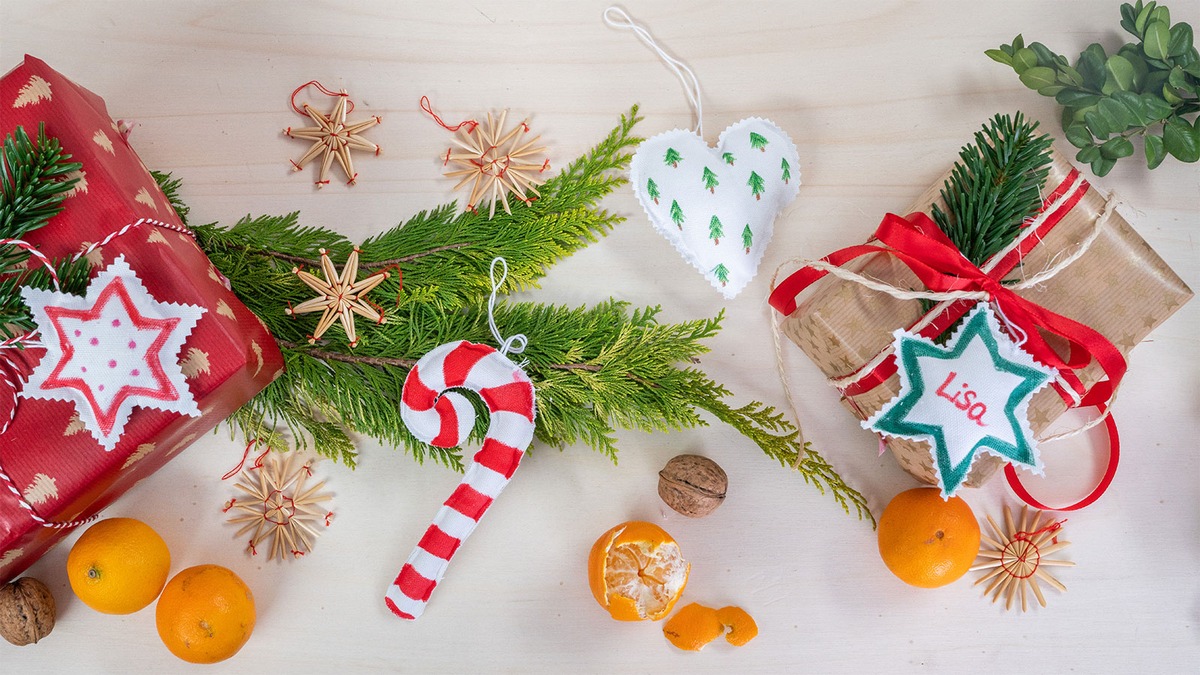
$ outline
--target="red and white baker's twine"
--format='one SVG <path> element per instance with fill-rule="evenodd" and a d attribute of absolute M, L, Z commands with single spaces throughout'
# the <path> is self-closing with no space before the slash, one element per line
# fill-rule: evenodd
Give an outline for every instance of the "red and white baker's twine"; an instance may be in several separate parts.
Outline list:
<path fill-rule="evenodd" d="M 44 527 L 56 529 L 71 529 L 95 520 L 99 514 L 94 514 L 86 518 L 63 522 L 54 522 L 44 519 L 24 497 L 20 489 L 0 465 L 0 482 L 14 497 L 22 509 L 26 511 L 30 518 Z M 72 262 L 78 261 L 98 248 L 144 224 L 160 227 L 194 237 L 194 233 L 189 228 L 149 218 L 141 218 L 136 221 L 126 225 L 73 256 Z M 0 362 L 0 383 L 6 396 L 12 396 L 7 417 L 0 422 L 0 435 L 6 432 L 15 418 L 18 402 L 19 378 L 13 377 L 12 368 L 7 365 L 7 361 L 3 358 Z M 16 246 L 29 254 L 49 273 L 56 289 L 59 289 L 59 279 L 52 263 L 45 255 L 28 243 L 17 239 L 0 239 L 0 245 Z M 0 355 L 4 350 L 29 345 L 35 345 L 36 330 L 0 342 Z"/>
<path fill-rule="evenodd" d="M 96 249 L 106 245 L 116 238 L 125 234 L 143 224 L 147 224 L 177 232 L 195 238 L 195 233 L 185 226 L 172 224 L 149 218 L 141 218 L 136 221 L 126 225 L 99 241 L 90 245 L 72 257 L 72 262 L 77 261 L 85 257 Z"/>

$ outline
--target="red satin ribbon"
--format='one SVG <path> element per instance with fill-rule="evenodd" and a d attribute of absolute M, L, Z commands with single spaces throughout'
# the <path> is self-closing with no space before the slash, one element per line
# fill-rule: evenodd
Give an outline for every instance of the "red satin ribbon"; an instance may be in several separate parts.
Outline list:
<path fill-rule="evenodd" d="M 1117 426 L 1111 414 L 1103 420 L 1109 436 L 1109 457 L 1105 471 L 1098 485 L 1086 496 L 1076 503 L 1061 507 L 1049 507 L 1033 497 L 1020 480 L 1019 475 L 1013 464 L 1009 463 L 1005 465 L 1005 477 L 1010 487 L 1016 495 L 1026 503 L 1038 509 L 1050 511 L 1071 511 L 1081 509 L 1093 503 L 1108 489 L 1114 478 L 1118 467 L 1120 446 Z M 1097 408 L 1102 414 L 1106 409 L 1104 404 L 1097 404 Z"/>

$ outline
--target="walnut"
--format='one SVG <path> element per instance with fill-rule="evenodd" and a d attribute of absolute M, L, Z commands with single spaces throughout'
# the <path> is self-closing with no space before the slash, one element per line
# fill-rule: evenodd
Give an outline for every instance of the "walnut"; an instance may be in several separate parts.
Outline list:
<path fill-rule="evenodd" d="M 55 624 L 56 608 L 55 600 L 49 589 L 40 581 L 31 577 L 23 577 L 0 588 L 0 634 L 13 645 L 22 646 L 37 642 L 51 632 Z"/>
<path fill-rule="evenodd" d="M 706 516 L 718 507 L 725 499 L 728 481 L 727 476 L 722 468 L 710 459 L 698 455 L 684 454 L 672 458 L 659 473 L 658 493 L 665 503 L 677 512 L 689 517 L 698 518 Z"/>

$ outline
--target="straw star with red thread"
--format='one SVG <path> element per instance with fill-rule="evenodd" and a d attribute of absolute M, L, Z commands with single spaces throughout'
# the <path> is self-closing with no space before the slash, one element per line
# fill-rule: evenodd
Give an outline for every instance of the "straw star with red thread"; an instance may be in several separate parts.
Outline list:
<path fill-rule="evenodd" d="M 373 274 L 362 280 L 357 280 L 359 255 L 361 250 L 356 247 L 349 256 L 340 276 L 324 248 L 319 249 L 324 279 L 296 267 L 291 270 L 304 283 L 320 295 L 284 311 L 290 315 L 319 311 L 323 313 L 313 333 L 308 339 L 309 344 L 315 343 L 336 320 L 340 320 L 348 338 L 350 348 L 358 344 L 354 315 L 358 314 L 378 324 L 386 323 L 386 319 L 380 308 L 365 299 L 365 295 L 391 276 L 390 271 L 386 270 Z"/>
<path fill-rule="evenodd" d="M 306 115 L 314 121 L 317 126 L 298 128 L 288 127 L 282 131 L 287 137 L 312 141 L 312 145 L 300 159 L 291 162 L 295 171 L 300 171 L 308 163 L 318 156 L 322 157 L 316 186 L 320 188 L 329 183 L 328 173 L 335 157 L 351 185 L 356 184 L 357 174 L 354 170 L 351 154 L 352 150 L 364 150 L 378 155 L 381 150 L 380 146 L 363 138 L 360 133 L 382 122 L 378 115 L 358 122 L 347 122 L 346 117 L 354 108 L 345 90 L 336 93 L 329 90 L 314 80 L 294 90 L 292 97 L 292 107 L 296 112 Z M 295 97 L 302 89 L 313 84 L 324 93 L 337 99 L 332 111 L 327 115 L 316 110 L 306 102 L 301 109 L 296 106 Z"/>

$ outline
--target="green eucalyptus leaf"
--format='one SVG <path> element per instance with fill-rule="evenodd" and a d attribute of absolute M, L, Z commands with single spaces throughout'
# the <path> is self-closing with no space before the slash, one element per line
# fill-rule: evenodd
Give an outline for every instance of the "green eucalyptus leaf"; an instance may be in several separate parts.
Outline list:
<path fill-rule="evenodd" d="M 1128 45 L 1131 49 L 1122 51 L 1122 55 L 1131 65 L 1134 71 L 1132 91 L 1141 91 L 1148 74 L 1149 74 L 1149 67 L 1144 56 L 1139 49 L 1132 45 Z"/>
<path fill-rule="evenodd" d="M 1169 70 L 1155 70 L 1148 74 L 1143 84 L 1142 91 L 1157 96 L 1161 99 L 1161 88 L 1165 85 L 1169 76 Z"/>
<path fill-rule="evenodd" d="M 1104 66 L 1107 57 L 1102 46 L 1094 42 L 1082 52 L 1076 67 L 1083 78 L 1085 87 L 1099 90 L 1105 81 L 1106 71 Z"/>
<path fill-rule="evenodd" d="M 1013 65 L 1013 60 L 1012 56 L 1001 49 L 990 49 L 985 51 L 985 55 L 986 55 L 993 60 L 1004 65 L 1011 66 Z"/>
<path fill-rule="evenodd" d="M 1058 80 L 1064 84 L 1076 87 L 1083 87 L 1083 79 L 1079 72 L 1074 67 L 1069 66 L 1059 67 L 1057 74 Z"/>
<path fill-rule="evenodd" d="M 1200 78 L 1200 61 L 1195 61 L 1188 64 L 1183 67 L 1185 72 L 1194 77 Z"/>
<path fill-rule="evenodd" d="M 1102 157 L 1091 162 L 1091 168 L 1094 174 L 1098 177 L 1102 177 L 1108 174 L 1115 164 L 1116 160 Z"/>
<path fill-rule="evenodd" d="M 1085 107 L 1097 104 L 1101 98 L 1094 94 L 1076 89 L 1067 88 L 1060 92 L 1055 96 L 1057 102 L 1061 105 L 1068 107 Z"/>
<path fill-rule="evenodd" d="M 1190 84 L 1182 67 L 1176 65 L 1169 73 L 1167 81 L 1169 85 L 1179 89 L 1190 89 Z"/>
<path fill-rule="evenodd" d="M 1043 87 L 1037 90 L 1039 94 L 1049 97 L 1053 97 L 1065 88 L 1063 85 L 1058 84 L 1054 84 L 1049 86 Z"/>
<path fill-rule="evenodd" d="M 1020 73 L 1020 79 L 1029 89 L 1039 90 L 1056 84 L 1055 72 L 1050 68 L 1042 66 L 1035 66 L 1027 69 Z"/>
<path fill-rule="evenodd" d="M 1169 104 L 1173 106 L 1183 103 L 1183 99 L 1177 94 L 1172 86 L 1166 83 L 1162 88 L 1163 99 Z"/>
<path fill-rule="evenodd" d="M 1108 138 L 1114 131 L 1110 122 L 1097 107 L 1090 111 L 1084 114 L 1084 121 L 1087 128 L 1097 139 L 1103 140 Z"/>
<path fill-rule="evenodd" d="M 1138 124 L 1130 110 L 1113 98 L 1103 98 L 1098 105 L 1098 110 L 1108 119 L 1110 128 L 1113 133 L 1119 133 L 1129 128 Z"/>
<path fill-rule="evenodd" d="M 1075 123 L 1068 126 L 1064 129 L 1067 140 L 1075 147 L 1082 149 L 1094 145 L 1093 137 L 1084 124 Z"/>
<path fill-rule="evenodd" d="M 1168 46 L 1167 54 L 1172 57 L 1177 57 L 1182 55 L 1192 49 L 1193 43 L 1193 31 L 1191 26 L 1186 23 L 1180 23 L 1170 28 L 1170 38 Z"/>
<path fill-rule="evenodd" d="M 1157 3 L 1151 2 L 1139 11 L 1135 20 L 1135 30 L 1134 34 L 1139 37 L 1143 36 L 1148 22 L 1150 21 L 1151 15 Z"/>
<path fill-rule="evenodd" d="M 1145 111 L 1145 115 L 1151 122 L 1160 121 L 1172 115 L 1174 111 L 1173 107 L 1160 97 L 1152 93 L 1145 93 L 1140 96 Z"/>
<path fill-rule="evenodd" d="M 1151 59 L 1163 60 L 1169 55 L 1170 31 L 1167 25 L 1160 21 L 1153 21 L 1147 25 L 1143 45 L 1143 49 L 1147 57 Z"/>
<path fill-rule="evenodd" d="M 1132 155 L 1134 151 L 1132 143 L 1125 137 L 1118 136 L 1111 139 L 1102 144 L 1100 148 L 1101 156 L 1110 159 L 1118 159 Z"/>
<path fill-rule="evenodd" d="M 1082 163 L 1090 163 L 1100 158 L 1100 147 L 1093 145 L 1082 149 L 1076 154 L 1076 160 Z"/>
<path fill-rule="evenodd" d="M 1132 34 L 1136 34 L 1136 25 L 1137 12 L 1131 4 L 1123 3 L 1120 8 L 1121 19 L 1120 24 L 1123 29 Z"/>
<path fill-rule="evenodd" d="M 1109 57 L 1105 63 L 1105 67 L 1112 79 L 1120 90 L 1128 90 L 1132 88 L 1135 72 L 1131 63 L 1124 57 L 1118 54 Z"/>
<path fill-rule="evenodd" d="M 1012 44 L 1012 48 L 1014 51 L 1014 53 L 1025 47 L 1024 39 L 1022 34 L 1018 34 L 1014 39 Z"/>
<path fill-rule="evenodd" d="M 1155 22 L 1160 22 L 1169 27 L 1171 23 L 1169 9 L 1164 5 L 1159 5 L 1150 12 L 1150 18 L 1146 25 L 1148 26 Z"/>
<path fill-rule="evenodd" d="M 1167 152 L 1181 161 L 1190 163 L 1200 160 L 1200 130 L 1190 125 L 1178 117 L 1171 117 L 1164 126 L 1163 139 L 1165 148 Z"/>
<path fill-rule="evenodd" d="M 1155 134 L 1148 134 L 1144 137 L 1145 145 L 1145 151 L 1147 166 L 1150 170 L 1158 167 L 1166 157 L 1166 153 L 1164 147 L 1163 137 Z"/>
<path fill-rule="evenodd" d="M 1126 91 L 1118 91 L 1113 94 L 1112 98 L 1126 108 L 1130 113 L 1134 120 L 1134 124 L 1144 126 L 1155 120 L 1153 120 L 1147 117 L 1146 106 L 1141 96 L 1132 92 Z"/>
<path fill-rule="evenodd" d="M 1038 65 L 1038 61 L 1036 53 L 1032 50 L 1028 48 L 1019 48 L 1013 55 L 1013 68 L 1019 74 L 1023 74 L 1025 71 Z"/>
<path fill-rule="evenodd" d="M 1030 45 L 1031 50 L 1037 55 L 1038 61 L 1038 65 L 1054 68 L 1058 65 L 1058 55 L 1050 50 L 1043 44 L 1039 42 L 1035 42 Z"/>

